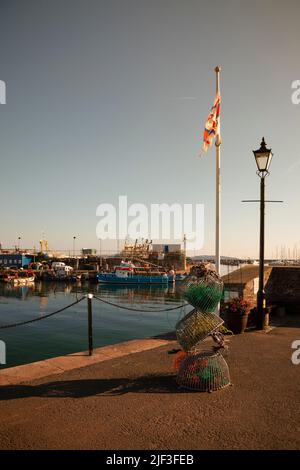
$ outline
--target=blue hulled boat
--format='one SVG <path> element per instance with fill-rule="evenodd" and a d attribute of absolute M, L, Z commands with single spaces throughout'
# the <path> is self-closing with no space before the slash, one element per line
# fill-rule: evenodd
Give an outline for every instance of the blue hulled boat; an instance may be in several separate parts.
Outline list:
<path fill-rule="evenodd" d="M 175 276 L 174 272 L 167 273 L 156 270 L 152 268 L 141 267 L 136 267 L 133 263 L 129 262 L 122 262 L 121 265 L 115 268 L 114 272 L 110 273 L 98 273 L 97 278 L 99 283 L 112 284 L 121 284 L 125 285 L 138 284 L 159 284 L 164 285 L 175 281 Z"/>

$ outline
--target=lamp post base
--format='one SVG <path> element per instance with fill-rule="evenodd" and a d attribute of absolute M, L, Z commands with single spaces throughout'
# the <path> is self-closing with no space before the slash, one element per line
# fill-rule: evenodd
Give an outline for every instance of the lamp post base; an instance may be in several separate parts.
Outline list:
<path fill-rule="evenodd" d="M 264 290 L 259 290 L 257 293 L 257 313 L 256 328 L 259 330 L 263 330 L 267 328 L 269 324 L 269 314 L 267 313 L 266 304 L 266 295 Z"/>

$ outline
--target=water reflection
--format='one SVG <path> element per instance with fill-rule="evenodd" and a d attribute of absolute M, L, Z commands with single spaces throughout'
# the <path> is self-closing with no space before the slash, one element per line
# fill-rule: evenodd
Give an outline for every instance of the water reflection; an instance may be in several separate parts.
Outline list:
<path fill-rule="evenodd" d="M 34 288 L 34 284 L 32 284 L 21 286 L 16 286 L 12 284 L 7 283 L 4 284 L 0 283 L 0 297 L 12 297 L 21 300 L 25 300 L 31 295 L 35 295 L 31 292 Z"/>
<path fill-rule="evenodd" d="M 40 281 L 24 286 L 15 286 L 11 284 L 0 284 L 0 297 L 11 297 L 20 300 L 27 300 L 31 297 L 38 297 L 45 298 L 61 294 L 68 296 L 73 296 L 79 294 L 83 295 L 89 293 L 93 293 L 100 297 L 109 298 L 113 297 L 124 303 L 143 303 L 154 302 L 156 303 L 168 301 L 180 301 L 181 296 L 177 290 L 175 284 L 171 284 L 168 286 L 159 286 L 155 285 L 147 287 L 143 286 L 121 286 L 103 285 L 91 283 L 75 283 L 53 282 L 45 282 Z"/>

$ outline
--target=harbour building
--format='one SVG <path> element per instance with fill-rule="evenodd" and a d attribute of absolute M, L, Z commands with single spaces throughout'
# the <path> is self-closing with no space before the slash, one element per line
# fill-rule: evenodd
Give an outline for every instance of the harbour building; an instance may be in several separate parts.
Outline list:
<path fill-rule="evenodd" d="M 0 256 L 0 267 L 9 267 L 7 268 L 18 267 L 16 268 L 26 267 L 30 264 L 32 260 L 32 256 L 26 254 L 18 253 L 1 253 Z"/>

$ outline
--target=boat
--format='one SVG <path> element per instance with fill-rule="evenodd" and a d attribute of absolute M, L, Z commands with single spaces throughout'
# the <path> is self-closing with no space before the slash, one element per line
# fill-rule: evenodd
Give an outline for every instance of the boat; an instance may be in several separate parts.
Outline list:
<path fill-rule="evenodd" d="M 25 285 L 31 283 L 33 283 L 35 279 L 35 277 L 33 273 L 28 271 L 19 271 L 17 274 L 11 281 L 14 285 Z"/>
<path fill-rule="evenodd" d="M 14 281 L 17 277 L 17 271 L 11 270 L 6 270 L 2 272 L 1 271 L 0 278 L 0 282 L 6 283 L 10 283 Z"/>
<path fill-rule="evenodd" d="M 0 273 L 0 282 L 2 282 L 8 284 L 19 285 L 23 285 L 34 282 L 35 278 L 34 274 L 30 271 L 20 270 L 21 271 L 13 270 L 6 270 L 6 271 Z"/>
<path fill-rule="evenodd" d="M 137 267 L 131 262 L 126 262 L 122 261 L 120 266 L 115 267 L 114 272 L 110 273 L 109 272 L 101 273 L 97 273 L 97 279 L 99 283 L 110 284 L 122 284 L 126 285 L 139 284 L 150 284 L 148 285 L 159 284 L 164 285 L 175 281 L 175 276 L 174 272 L 166 273 L 167 272 L 162 272 L 157 269 L 156 270 L 152 267 Z"/>

